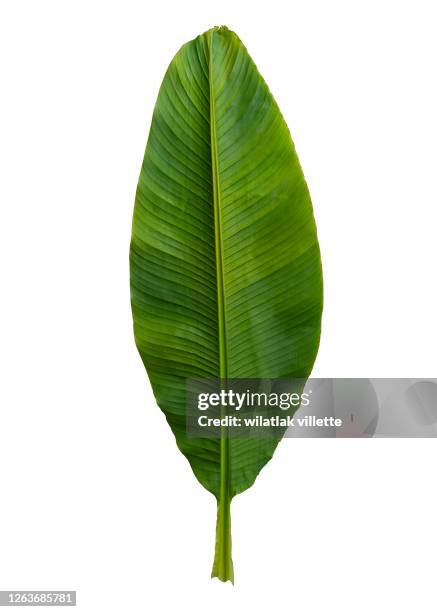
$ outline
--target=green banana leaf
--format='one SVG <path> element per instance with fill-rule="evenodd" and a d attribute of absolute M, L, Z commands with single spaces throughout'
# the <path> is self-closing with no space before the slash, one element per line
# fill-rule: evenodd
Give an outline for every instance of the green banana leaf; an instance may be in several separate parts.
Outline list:
<path fill-rule="evenodd" d="M 250 487 L 275 450 L 278 440 L 261 438 L 230 438 L 224 427 L 219 439 L 188 437 L 186 430 L 186 379 L 308 378 L 319 346 L 322 305 L 322 275 L 319 248 L 309 192 L 286 124 L 267 86 L 238 36 L 224 26 L 209 30 L 183 46 L 175 56 L 166 73 L 158 95 L 136 193 L 130 254 L 131 296 L 135 340 L 153 389 L 154 395 L 198 481 L 218 499 L 215 558 L 211 576 L 233 581 L 231 550 L 230 499 Z"/>

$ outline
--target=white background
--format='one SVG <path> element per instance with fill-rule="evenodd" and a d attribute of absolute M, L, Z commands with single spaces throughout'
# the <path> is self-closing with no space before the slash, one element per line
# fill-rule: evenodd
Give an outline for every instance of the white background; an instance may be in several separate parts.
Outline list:
<path fill-rule="evenodd" d="M 334 611 L 436 610 L 435 571 L 437 495 L 435 481 L 437 446 L 434 440 L 285 440 L 252 489 L 233 502 L 233 538 L 236 587 L 209 580 L 215 533 L 215 502 L 193 477 L 153 399 L 132 335 L 129 298 L 128 251 L 134 194 L 154 102 L 166 67 L 180 45 L 213 25 L 226 24 L 240 35 L 272 90 L 290 127 L 312 193 L 324 264 L 325 300 L 322 341 L 314 376 L 436 376 L 436 287 L 437 159 L 436 18 L 434 2 L 309 0 L 280 2 L 198 1 L 10 1 L 0 3 L 1 98 L 0 127 L 1 208 L 0 229 L 1 293 L 0 342 L 0 589 L 78 589 L 78 610 L 93 612 L 160 610 L 265 610 Z"/>

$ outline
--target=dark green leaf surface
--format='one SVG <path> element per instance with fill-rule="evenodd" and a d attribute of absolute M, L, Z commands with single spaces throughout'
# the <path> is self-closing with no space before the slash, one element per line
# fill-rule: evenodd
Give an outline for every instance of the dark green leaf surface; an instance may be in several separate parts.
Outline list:
<path fill-rule="evenodd" d="M 218 500 L 217 544 L 213 574 L 224 580 L 233 578 L 230 548 L 230 499 L 251 486 L 262 468 L 271 457 L 277 443 L 275 439 L 251 438 L 228 439 L 225 430 L 221 439 L 188 438 L 185 429 L 185 382 L 187 378 L 306 378 L 310 373 L 318 349 L 322 303 L 322 276 L 319 249 L 309 192 L 287 126 L 267 86 L 237 35 L 223 27 L 212 29 L 182 47 L 169 66 L 159 92 L 137 190 L 134 213 L 131 248 L 131 295 L 136 343 L 151 382 L 155 397 L 196 477 Z"/>

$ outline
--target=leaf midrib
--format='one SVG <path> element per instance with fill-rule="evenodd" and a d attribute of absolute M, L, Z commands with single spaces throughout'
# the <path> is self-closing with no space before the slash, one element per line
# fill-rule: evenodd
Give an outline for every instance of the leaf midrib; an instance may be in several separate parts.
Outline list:
<path fill-rule="evenodd" d="M 208 68 L 210 103 L 210 130 L 213 197 L 216 263 L 219 351 L 219 376 L 222 381 L 226 381 L 228 374 L 226 335 L 225 293 L 223 246 L 221 207 L 216 127 L 214 87 L 212 70 L 213 42 L 214 29 L 208 33 L 209 64 Z M 230 555 L 230 550 L 226 550 L 230 539 L 230 516 L 229 512 L 230 494 L 230 466 L 228 433 L 226 428 L 222 427 L 220 438 L 220 490 L 218 502 L 218 537 L 222 548 L 219 557 L 220 570 L 222 574 L 227 573 L 226 560 Z"/>

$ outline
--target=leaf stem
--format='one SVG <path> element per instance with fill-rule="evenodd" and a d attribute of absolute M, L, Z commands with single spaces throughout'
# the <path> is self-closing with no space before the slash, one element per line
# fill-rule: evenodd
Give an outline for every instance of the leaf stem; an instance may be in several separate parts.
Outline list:
<path fill-rule="evenodd" d="M 215 555 L 211 577 L 216 577 L 223 582 L 230 581 L 234 584 L 234 578 L 232 557 L 231 550 L 231 521 L 230 506 L 231 500 L 229 495 L 225 496 L 221 495 L 218 502 L 216 536 Z"/>

